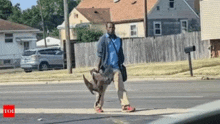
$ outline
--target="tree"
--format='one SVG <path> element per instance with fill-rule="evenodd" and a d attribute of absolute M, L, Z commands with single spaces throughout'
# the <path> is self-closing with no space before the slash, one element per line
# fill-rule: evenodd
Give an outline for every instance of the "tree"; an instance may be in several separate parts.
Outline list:
<path fill-rule="evenodd" d="M 99 30 L 92 29 L 86 28 L 75 28 L 74 30 L 76 31 L 77 35 L 77 40 L 81 42 L 93 42 L 98 40 L 103 34 L 103 32 Z"/>
<path fill-rule="evenodd" d="M 76 0 L 77 5 L 82 1 L 80 0 Z"/>
<path fill-rule="evenodd" d="M 40 3 L 41 1 L 43 20 L 44 18 L 45 30 L 46 33 L 48 29 L 51 33 L 52 31 L 52 35 L 56 35 L 59 36 L 58 30 L 56 29 L 58 25 L 62 24 L 62 23 L 64 20 L 64 11 L 63 0 L 53 0 L 53 2 L 50 1 L 52 0 L 41 0 L 39 3 L 39 0 L 37 1 L 37 5 L 32 7 L 31 9 L 27 9 L 22 11 L 20 8 L 20 4 L 17 4 L 14 6 L 13 7 L 10 1 L 11 0 L 0 0 L 0 18 L 18 23 L 23 24 L 42 30 L 43 28 L 43 23 L 41 18 L 40 9 Z M 70 12 L 71 12 L 73 8 L 77 6 L 78 5 L 76 1 L 74 0 L 68 0 L 69 13 Z"/>
<path fill-rule="evenodd" d="M 40 15 L 40 11 L 39 10 L 36 6 L 32 6 L 32 7 L 33 8 L 24 10 L 21 19 L 22 17 L 23 24 L 36 28 L 43 30 L 42 29 L 42 23 Z"/>
<path fill-rule="evenodd" d="M 54 28 L 55 28 L 59 25 L 64 21 L 64 11 L 63 0 L 53 0 L 53 2 L 50 1 L 52 0 L 42 0 L 40 1 L 38 0 L 38 4 L 37 6 L 39 7 L 40 2 L 42 7 L 42 12 L 45 23 L 45 27 L 50 31 L 54 30 Z M 69 13 L 70 12 L 71 12 L 73 8 L 77 6 L 77 4 L 75 0 L 68 0 Z"/>
<path fill-rule="evenodd" d="M 12 9 L 12 13 L 8 18 L 8 20 L 18 23 L 22 23 L 23 22 L 21 17 L 22 15 L 21 8 L 20 10 L 20 5 L 18 2 L 15 6 L 14 5 Z"/>
<path fill-rule="evenodd" d="M 7 20 L 9 16 L 13 13 L 12 10 L 13 7 L 11 1 L 9 0 L 0 0 L 0 18 L 6 20 Z"/>

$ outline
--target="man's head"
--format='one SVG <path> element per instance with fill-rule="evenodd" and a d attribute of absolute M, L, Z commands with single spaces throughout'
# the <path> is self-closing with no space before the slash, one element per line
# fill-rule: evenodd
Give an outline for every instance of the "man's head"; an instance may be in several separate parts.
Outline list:
<path fill-rule="evenodd" d="M 115 27 L 114 23 L 110 22 L 109 21 L 106 25 L 107 34 L 108 33 L 111 35 L 115 34 Z"/>

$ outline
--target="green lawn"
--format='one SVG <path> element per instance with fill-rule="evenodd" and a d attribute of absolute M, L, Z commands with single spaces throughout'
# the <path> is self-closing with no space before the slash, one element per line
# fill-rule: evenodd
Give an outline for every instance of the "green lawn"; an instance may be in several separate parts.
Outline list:
<path fill-rule="evenodd" d="M 149 63 L 133 64 L 127 65 L 128 77 L 128 79 L 136 78 L 155 77 L 190 77 L 189 69 L 188 60 L 186 61 L 171 62 L 163 63 Z M 82 75 L 84 74 L 87 78 L 91 78 L 89 74 L 89 70 L 93 68 L 92 67 L 82 68 L 73 69 L 73 73 L 69 75 L 67 70 L 60 70 L 40 71 L 36 71 L 29 73 L 22 72 L 6 73 L 1 73 L 0 76 L 0 82 L 24 82 L 45 81 L 63 81 L 82 80 Z M 211 59 L 192 60 L 193 72 L 195 77 L 201 76 L 215 76 L 220 77 L 220 58 L 209 58 Z"/>

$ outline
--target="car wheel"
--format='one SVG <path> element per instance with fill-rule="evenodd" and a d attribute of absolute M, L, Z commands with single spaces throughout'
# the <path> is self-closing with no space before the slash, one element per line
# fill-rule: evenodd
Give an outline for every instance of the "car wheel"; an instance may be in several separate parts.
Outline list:
<path fill-rule="evenodd" d="M 23 70 L 27 73 L 32 72 L 32 70 L 25 69 Z"/>
<path fill-rule="evenodd" d="M 40 67 L 40 71 L 48 70 L 49 66 L 48 63 L 44 62 L 45 63 L 41 63 L 39 69 Z"/>

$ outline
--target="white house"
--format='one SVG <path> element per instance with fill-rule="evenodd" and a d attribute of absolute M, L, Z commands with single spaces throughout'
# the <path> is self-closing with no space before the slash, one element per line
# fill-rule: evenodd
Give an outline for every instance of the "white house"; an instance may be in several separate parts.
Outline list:
<path fill-rule="evenodd" d="M 0 66 L 3 66 L 17 64 L 19 65 L 19 61 L 24 50 L 30 49 L 32 48 L 36 48 L 36 43 L 37 39 L 36 37 L 37 33 L 40 33 L 40 30 L 25 25 L 19 24 L 12 22 L 0 19 Z"/>
<path fill-rule="evenodd" d="M 58 39 L 51 37 L 47 37 L 46 39 L 46 43 L 48 47 L 59 46 L 60 46 L 60 39 Z M 44 39 L 37 41 L 36 46 L 37 44 L 38 49 L 39 48 L 45 47 L 45 43 Z"/>

